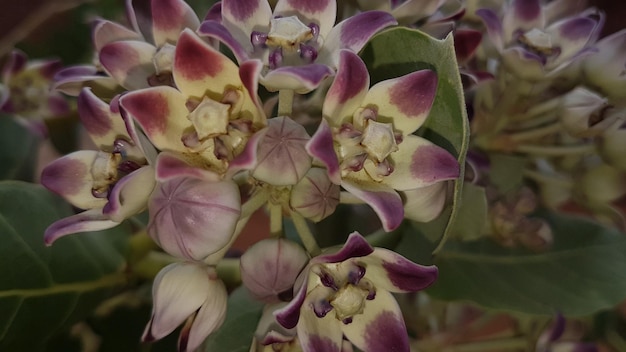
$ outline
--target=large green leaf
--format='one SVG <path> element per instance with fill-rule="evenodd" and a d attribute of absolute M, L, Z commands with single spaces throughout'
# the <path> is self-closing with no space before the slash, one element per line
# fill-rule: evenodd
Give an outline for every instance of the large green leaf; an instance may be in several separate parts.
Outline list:
<path fill-rule="evenodd" d="M 25 127 L 16 122 L 13 118 L 7 115 L 0 115 L 0 180 L 14 179 L 27 180 L 32 180 L 36 158 L 39 139 Z"/>
<path fill-rule="evenodd" d="M 227 316 L 225 321 L 221 328 L 214 333 L 210 335 L 205 344 L 205 351 L 209 352 L 218 351 L 241 352 L 248 352 L 250 349 L 252 338 L 262 313 L 263 304 L 253 299 L 244 287 L 239 287 L 229 296 Z"/>
<path fill-rule="evenodd" d="M 541 215 L 550 225 L 554 234 L 554 242 L 549 251 L 538 253 L 520 249 L 506 249 L 487 239 L 468 243 L 450 241 L 434 260 L 440 271 L 440 277 L 429 292 L 436 297 L 449 300 L 469 300 L 489 308 L 527 313 L 548 315 L 558 313 L 573 316 L 582 316 L 613 307 L 626 298 L 626 235 L 585 219 L 562 215 L 543 213 Z"/>
<path fill-rule="evenodd" d="M 59 239 L 52 247 L 44 247 L 43 233 L 47 226 L 57 219 L 73 214 L 70 207 L 60 199 L 40 186 L 16 181 L 0 182 L 0 351 L 35 351 L 42 350 L 47 340 L 54 332 L 86 317 L 100 301 L 108 296 L 112 289 L 125 283 L 126 275 L 122 272 L 125 262 L 123 255 L 109 242 L 110 237 L 116 237 L 126 230 L 121 227 L 107 233 L 80 234 Z"/>
<path fill-rule="evenodd" d="M 461 176 L 458 180 L 463 180 L 464 163 L 469 141 L 469 128 L 464 99 L 463 90 L 455 54 L 452 34 L 443 40 L 436 39 L 420 31 L 403 27 L 397 27 L 382 32 L 373 37 L 361 54 L 367 64 L 373 83 L 386 79 L 400 76 L 421 69 L 432 69 L 438 74 L 438 83 L 437 94 L 430 115 L 425 124 L 418 132 L 424 137 L 445 148 L 456 156 L 461 166 Z M 462 181 L 456 181 L 454 189 L 454 199 L 451 212 L 444 212 L 445 215 L 450 214 L 448 220 L 443 222 L 447 226 L 438 231 L 443 235 L 439 243 L 444 244 L 452 222 L 456 216 L 456 206 L 461 195 Z"/>

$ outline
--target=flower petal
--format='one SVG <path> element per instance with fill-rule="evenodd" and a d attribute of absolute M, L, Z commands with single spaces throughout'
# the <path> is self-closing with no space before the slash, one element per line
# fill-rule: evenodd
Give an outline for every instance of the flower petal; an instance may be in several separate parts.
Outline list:
<path fill-rule="evenodd" d="M 86 65 L 80 65 L 76 66 L 71 66 L 61 70 L 56 73 L 54 78 L 54 82 L 50 89 L 58 91 L 71 96 L 78 96 L 78 95 L 83 87 L 92 87 L 104 95 L 119 88 L 119 86 L 116 80 L 98 71 L 97 67 Z"/>
<path fill-rule="evenodd" d="M 185 2 L 181 0 L 161 0 L 157 1 L 153 1 L 151 10 L 152 20 L 152 30 L 154 43 L 158 48 L 167 43 L 175 44 L 182 30 L 186 28 L 190 28 L 194 30 L 198 28 L 200 24 L 199 20 L 193 9 Z"/>
<path fill-rule="evenodd" d="M 436 73 L 430 70 L 421 70 L 396 78 L 383 81 L 378 83 L 371 88 L 363 100 L 362 106 L 377 106 L 378 110 L 378 114 L 377 121 L 383 123 L 393 123 L 394 130 L 401 131 L 403 135 L 409 135 L 420 127 L 428 116 L 435 98 L 437 87 L 437 77 Z"/>
<path fill-rule="evenodd" d="M 284 66 L 270 71 L 260 78 L 260 83 L 271 92 L 284 89 L 293 90 L 299 94 L 305 94 L 317 88 L 326 77 L 331 76 L 334 72 L 330 67 L 320 64 L 310 64 L 301 66 Z"/>
<path fill-rule="evenodd" d="M 384 290 L 378 290 L 374 299 L 366 303 L 365 308 L 362 314 L 354 316 L 352 323 L 348 324 L 343 324 L 341 327 L 347 339 L 355 345 L 356 347 L 365 352 L 391 351 L 406 352 L 410 351 L 408 336 L 403 318 L 402 313 L 394 297 L 388 292 Z"/>
<path fill-rule="evenodd" d="M 148 199 L 155 186 L 155 169 L 149 165 L 138 169 L 120 179 L 113 187 L 108 198 L 109 202 L 103 207 L 103 214 L 108 215 L 111 220 L 119 222 L 139 213 L 147 208 Z"/>
<path fill-rule="evenodd" d="M 339 162 L 333 146 L 334 143 L 333 138 L 332 131 L 326 119 L 322 119 L 318 129 L 306 145 L 306 149 L 309 154 L 320 161 L 326 169 L 330 179 L 335 184 L 341 184 L 341 176 L 339 166 Z"/>
<path fill-rule="evenodd" d="M 384 177 L 382 182 L 397 190 L 409 190 L 430 185 L 438 182 L 457 178 L 460 173 L 459 163 L 454 156 L 444 149 L 423 138 L 412 135 L 407 135 L 399 146 L 399 150 L 390 155 L 394 166 L 394 171 L 388 176 Z"/>
<path fill-rule="evenodd" d="M 311 264 L 324 263 L 339 263 L 352 258 L 365 257 L 373 253 L 374 249 L 369 244 L 361 234 L 355 231 L 349 235 L 343 247 L 336 253 L 320 255 L 311 260 Z"/>
<path fill-rule="evenodd" d="M 201 97 L 209 93 L 209 97 L 219 101 L 224 93 L 226 87 L 231 86 L 237 88 L 243 85 L 239 76 L 239 68 L 227 57 L 208 45 L 199 37 L 187 28 L 181 35 L 176 46 L 175 56 L 173 66 L 173 76 L 177 86 L 185 96 Z"/>
<path fill-rule="evenodd" d="M 398 6 L 393 9 L 392 14 L 398 21 L 401 24 L 406 25 L 410 25 L 430 16 L 436 12 L 445 0 L 409 0 L 400 3 Z"/>
<path fill-rule="evenodd" d="M 207 20 L 201 24 L 197 32 L 200 36 L 206 36 L 217 39 L 228 47 L 233 53 L 237 61 L 240 63 L 247 61 L 249 56 L 246 50 L 252 49 L 243 45 L 219 22 L 211 20 Z"/>
<path fill-rule="evenodd" d="M 303 126 L 297 123 L 288 117 L 281 116 L 269 120 L 268 129 L 262 141 L 260 142 L 257 154 L 258 162 L 252 174 L 256 179 L 276 186 L 295 185 L 304 176 L 311 166 L 311 158 L 304 147 L 310 138 Z"/>
<path fill-rule="evenodd" d="M 251 34 L 254 30 L 268 32 L 272 11 L 269 4 L 266 0 L 222 0 L 222 23 L 239 43 L 244 47 L 247 52 L 252 52 Z"/>
<path fill-rule="evenodd" d="M 573 17 L 555 23 L 546 29 L 547 34 L 551 37 L 551 39 L 561 50 L 557 59 L 550 63 L 553 66 L 558 66 L 559 64 L 569 60 L 576 54 L 582 50 L 589 42 L 596 29 L 598 24 L 596 20 L 586 17 Z"/>
<path fill-rule="evenodd" d="M 337 73 L 324 101 L 322 113 L 332 123 L 333 127 L 338 127 L 345 122 L 351 121 L 353 114 L 360 106 L 368 91 L 370 83 L 369 73 L 365 64 L 358 55 L 348 50 L 342 50 L 340 54 L 339 64 Z"/>
<path fill-rule="evenodd" d="M 505 44 L 514 39 L 515 33 L 519 31 L 523 33 L 534 28 L 543 29 L 545 22 L 544 15 L 541 6 L 540 0 L 512 0 L 508 8 L 504 12 L 502 22 L 504 34 Z"/>
<path fill-rule="evenodd" d="M 253 135 L 249 138 L 244 150 L 229 163 L 229 168 L 224 178 L 227 179 L 231 178 L 238 172 L 242 170 L 248 170 L 252 169 L 256 166 L 258 162 L 257 155 L 258 145 L 263 139 L 268 129 L 264 127 L 264 129 L 258 131 Z"/>
<path fill-rule="evenodd" d="M 156 163 L 156 179 L 159 181 L 166 181 L 178 177 L 189 177 L 196 178 L 211 182 L 215 182 L 220 181 L 220 176 L 217 174 L 209 170 L 191 166 L 184 161 L 173 154 L 168 152 L 162 152 L 157 156 Z"/>
<path fill-rule="evenodd" d="M 223 282 L 218 279 L 210 279 L 206 300 L 197 314 L 190 330 L 185 348 L 186 351 L 195 351 L 209 335 L 220 327 L 223 323 L 226 316 L 228 295 Z"/>
<path fill-rule="evenodd" d="M 297 289 L 294 285 L 295 296 L 287 305 L 275 311 L 274 314 L 276 321 L 286 329 L 291 329 L 295 328 L 299 320 L 302 307 L 307 296 L 308 287 L 307 284 L 309 272 L 309 267 L 307 266 L 302 271 L 296 282 L 302 280 L 302 285 Z"/>
<path fill-rule="evenodd" d="M 336 67 L 339 59 L 339 50 L 344 48 L 358 53 L 374 34 L 387 27 L 398 24 L 391 14 L 381 11 L 368 11 L 363 12 L 344 20 L 331 29 L 321 50 L 318 57 L 317 62 L 328 64 L 332 67 Z"/>
<path fill-rule="evenodd" d="M 107 215 L 102 214 L 101 209 L 91 209 L 59 220 L 48 226 L 44 234 L 44 241 L 47 246 L 49 246 L 58 239 L 67 235 L 84 232 L 104 230 L 117 226 L 120 223 L 110 220 Z"/>
<path fill-rule="evenodd" d="M 191 126 L 191 122 L 186 118 L 189 113 L 185 105 L 187 99 L 177 90 L 171 87 L 164 86 L 156 87 L 129 92 L 120 98 L 120 106 L 126 113 L 130 114 L 143 130 L 152 143 L 160 150 L 166 150 L 183 152 L 188 150 L 181 140 L 184 130 Z"/>
<path fill-rule="evenodd" d="M 265 126 L 267 122 L 265 115 L 263 112 L 262 104 L 258 96 L 258 88 L 259 78 L 261 75 L 261 71 L 263 68 L 263 63 L 259 60 L 249 60 L 242 63 L 239 68 L 239 76 L 245 88 L 247 96 L 244 100 L 242 110 L 254 112 L 251 119 L 254 125 L 260 125 Z"/>
<path fill-rule="evenodd" d="M 114 22 L 106 20 L 98 19 L 93 26 L 92 39 L 96 52 L 100 51 L 104 45 L 117 41 L 134 40 L 140 41 L 144 38 L 140 34 Z"/>
<path fill-rule="evenodd" d="M 93 164 L 97 158 L 99 153 L 96 151 L 89 151 L 85 150 L 71 153 L 56 160 L 46 166 L 42 172 L 41 179 L 41 183 L 47 188 L 55 193 L 60 195 L 74 206 L 83 209 L 102 208 L 107 202 L 107 198 L 97 198 L 92 194 L 93 182 L 91 169 Z"/>
<path fill-rule="evenodd" d="M 388 232 L 397 228 L 401 223 L 404 217 L 404 212 L 401 198 L 398 193 L 391 188 L 383 184 L 362 182 L 357 180 L 353 181 L 344 179 L 342 185 L 346 190 L 365 202 L 370 205 L 379 217 L 381 221 L 384 230 Z"/>
<path fill-rule="evenodd" d="M 142 338 L 145 342 L 161 338 L 169 334 L 179 325 L 200 308 L 207 298 L 211 291 L 211 286 L 209 282 L 209 273 L 214 270 L 202 264 L 190 262 L 183 262 L 170 264 L 161 270 L 155 277 L 152 290 L 153 300 L 153 311 L 151 319 Z"/>
<path fill-rule="evenodd" d="M 512 73 L 520 78 L 532 81 L 537 81 L 545 78 L 546 74 L 544 67 L 544 60 L 536 54 L 519 47 L 512 47 L 504 50 L 502 53 L 502 61 L 504 66 Z"/>
<path fill-rule="evenodd" d="M 470 29 L 457 29 L 454 33 L 454 44 L 455 52 L 457 59 L 458 63 L 464 63 L 472 58 L 475 52 L 479 46 L 482 40 L 482 32 L 476 30 Z"/>
<path fill-rule="evenodd" d="M 148 225 L 148 233 L 165 251 L 177 257 L 195 260 L 201 260 L 211 254 L 220 250 L 229 243 L 239 217 L 241 208 L 239 191 L 237 185 L 233 181 L 211 182 L 201 179 L 186 177 L 177 177 L 157 184 L 156 188 L 149 202 L 150 221 Z"/>
<path fill-rule="evenodd" d="M 311 23 L 316 23 L 319 27 L 319 35 L 323 38 L 325 38 L 335 23 L 337 10 L 337 2 L 334 0 L 318 0 L 314 1 L 306 0 L 284 0 L 277 2 L 273 15 L 285 17 L 296 15 L 301 21 L 307 25 Z"/>
<path fill-rule="evenodd" d="M 405 200 L 404 207 L 405 213 L 405 218 L 408 219 L 419 222 L 428 222 L 434 220 L 441 212 L 445 204 L 447 191 L 447 182 L 440 182 L 427 186 L 401 192 L 401 194 Z"/>
<path fill-rule="evenodd" d="M 476 14 L 483 22 L 487 30 L 487 33 L 490 39 L 495 46 L 498 51 L 501 51 L 505 45 L 503 36 L 504 36 L 502 24 L 498 16 L 494 10 L 485 8 L 476 10 Z"/>
<path fill-rule="evenodd" d="M 313 306 L 319 298 L 318 296 L 323 296 L 322 290 L 324 293 L 327 288 L 322 286 L 318 286 L 309 292 L 301 310 L 300 317 L 297 327 L 297 333 L 303 352 L 341 352 L 342 340 L 343 335 L 340 323 L 336 318 L 333 312 L 328 313 L 323 317 L 318 317 L 314 311 Z"/>
<path fill-rule="evenodd" d="M 77 109 L 82 123 L 96 146 L 101 150 L 106 150 L 112 147 L 116 139 L 123 138 L 130 142 L 131 140 L 126 130 L 125 124 L 120 115 L 112 112 L 109 105 L 100 99 L 93 93 L 91 89 L 83 88 L 77 99 Z"/>
<path fill-rule="evenodd" d="M 129 90 L 139 89 L 149 87 L 148 78 L 155 74 L 155 68 L 152 60 L 156 52 L 156 48 L 148 43 L 137 41 L 118 41 L 106 45 L 99 51 L 99 61 L 106 70 L 120 85 Z"/>
<path fill-rule="evenodd" d="M 412 292 L 416 292 L 424 289 L 434 283 L 438 276 L 438 268 L 435 266 L 425 266 L 417 264 L 394 252 L 383 248 L 375 248 L 374 252 L 370 255 L 359 260 L 366 265 L 366 270 L 365 277 L 378 289 L 395 293 Z"/>

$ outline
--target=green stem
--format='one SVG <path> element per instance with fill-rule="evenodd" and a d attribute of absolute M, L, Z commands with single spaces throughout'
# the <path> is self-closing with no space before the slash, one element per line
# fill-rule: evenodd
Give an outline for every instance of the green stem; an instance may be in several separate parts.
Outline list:
<path fill-rule="evenodd" d="M 561 124 L 557 122 L 549 125 L 537 128 L 531 130 L 527 130 L 520 132 L 509 134 L 510 140 L 514 142 L 519 142 L 532 139 L 536 139 L 542 137 L 558 132 L 562 130 Z"/>
<path fill-rule="evenodd" d="M 574 183 L 571 179 L 560 177 L 542 173 L 534 170 L 525 169 L 523 172 L 523 176 L 528 178 L 539 183 L 549 184 L 553 184 L 565 187 L 573 187 Z"/>
<path fill-rule="evenodd" d="M 592 144 L 573 145 L 567 146 L 552 146 L 530 145 L 523 144 L 518 146 L 514 149 L 517 152 L 535 155 L 537 156 L 554 157 L 577 155 L 591 154 L 595 152 L 596 147 Z"/>
<path fill-rule="evenodd" d="M 237 258 L 224 258 L 217 264 L 216 269 L 218 275 L 225 283 L 228 286 L 234 287 L 241 283 L 240 260 Z"/>
<path fill-rule="evenodd" d="M 291 218 L 301 240 L 305 248 L 312 257 L 316 256 L 321 254 L 321 250 L 310 229 L 305 219 L 300 215 L 293 211 L 290 214 Z"/>
<path fill-rule="evenodd" d="M 529 351 L 529 342 L 524 338 L 516 338 L 502 339 L 496 340 L 475 342 L 447 347 L 441 350 L 444 352 L 479 352 L 496 350 L 503 351 L 509 350 L 514 351 L 522 350 Z"/>
<path fill-rule="evenodd" d="M 278 116 L 291 116 L 293 107 L 294 91 L 288 89 L 284 89 L 279 91 L 278 106 Z"/>
<path fill-rule="evenodd" d="M 128 279 L 126 273 L 122 272 L 118 272 L 102 276 L 95 280 L 77 282 L 73 283 L 53 284 L 47 287 L 5 290 L 0 292 L 0 299 L 10 297 L 17 297 L 23 299 L 31 297 L 38 297 L 69 293 L 73 294 L 94 291 L 101 289 L 115 287 L 125 285 Z"/>
<path fill-rule="evenodd" d="M 250 216 L 257 210 L 267 202 L 269 197 L 268 193 L 264 190 L 260 190 L 256 192 L 242 205 L 240 218 L 245 218 Z"/>
<path fill-rule="evenodd" d="M 269 203 L 270 219 L 270 232 L 271 236 L 275 238 L 279 238 L 283 236 L 283 222 L 282 205 Z"/>

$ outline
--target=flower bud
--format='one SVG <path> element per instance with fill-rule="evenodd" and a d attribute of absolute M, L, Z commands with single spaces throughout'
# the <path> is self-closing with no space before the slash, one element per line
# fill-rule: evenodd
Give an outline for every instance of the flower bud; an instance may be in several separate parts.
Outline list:
<path fill-rule="evenodd" d="M 578 87 L 565 95 L 563 103 L 563 109 L 560 115 L 561 121 L 565 130 L 573 136 L 578 137 L 590 137 L 599 134 L 615 122 L 616 117 L 606 113 L 605 108 L 607 105 L 607 99 L 585 88 Z"/>
<path fill-rule="evenodd" d="M 242 281 L 256 299 L 269 303 L 275 303 L 281 300 L 279 296 L 286 292 L 290 293 L 297 276 L 308 261 L 308 255 L 302 247 L 291 241 L 284 239 L 266 239 L 257 243 L 247 250 L 241 258 L 240 264 Z"/>
<path fill-rule="evenodd" d="M 201 260 L 207 256 L 218 251 L 228 244 L 240 215 L 240 195 L 236 184 L 231 181 L 209 181 L 205 179 L 179 176 L 158 183 L 149 204 L 150 221 L 148 225 L 148 234 L 167 252 L 177 257 L 195 260 Z"/>
<path fill-rule="evenodd" d="M 340 191 L 340 187 L 331 182 L 325 169 L 317 168 L 311 168 L 306 175 L 291 191 L 290 200 L 291 207 L 306 218 L 316 222 L 320 221 L 334 212 L 339 202 Z"/>

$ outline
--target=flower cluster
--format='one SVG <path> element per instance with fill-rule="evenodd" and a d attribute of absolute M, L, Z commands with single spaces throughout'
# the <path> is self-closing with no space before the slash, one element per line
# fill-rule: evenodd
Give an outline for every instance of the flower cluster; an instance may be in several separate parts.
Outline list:
<path fill-rule="evenodd" d="M 254 297 L 265 302 L 287 334 L 258 334 L 260 345 L 298 342 L 304 351 L 340 350 L 344 335 L 356 347 L 373 352 L 385 343 L 384 329 L 392 332 L 399 350 L 408 350 L 408 337 L 401 313 L 390 292 L 416 292 L 431 284 L 437 276 L 437 268 L 420 266 L 391 251 L 370 246 L 362 236 L 354 232 L 340 252 L 322 255 L 309 226 L 331 216 L 341 202 L 370 204 L 386 232 L 397 229 L 405 218 L 426 222 L 438 216 L 446 203 L 447 181 L 454 180 L 461 174 L 458 159 L 444 148 L 415 134 L 429 117 L 440 78 L 435 70 L 420 70 L 372 84 L 365 64 L 357 54 L 375 33 L 398 22 L 387 11 L 365 11 L 336 22 L 337 2 L 279 0 L 274 7 L 264 0 L 225 0 L 213 7 L 202 23 L 183 0 L 152 1 L 147 9 L 128 1 L 129 27 L 99 18 L 93 26 L 94 65 L 69 67 L 57 73 L 55 89 L 77 97 L 80 119 L 98 150 L 80 150 L 54 161 L 43 170 L 42 184 L 84 211 L 53 223 L 44 234 L 47 245 L 69 234 L 110 228 L 146 210 L 149 216 L 147 235 L 175 262 L 161 269 L 153 284 L 153 314 L 143 336 L 144 342 L 163 338 L 183 323 L 179 341 L 180 350 L 194 350 L 225 320 L 227 292 L 216 270 L 253 213 L 260 208 L 269 209 L 273 238 L 255 243 L 240 259 L 241 280 Z M 305 125 L 292 116 L 295 97 L 311 92 L 325 96 L 319 114 L 309 116 Z M 304 246 L 283 238 L 283 215 L 291 219 Z M 258 92 L 278 92 L 278 112 L 273 112 Z M 220 45 L 231 50 L 236 62 L 220 51 Z M 438 6 L 434 7 L 419 18 L 430 16 Z"/>

